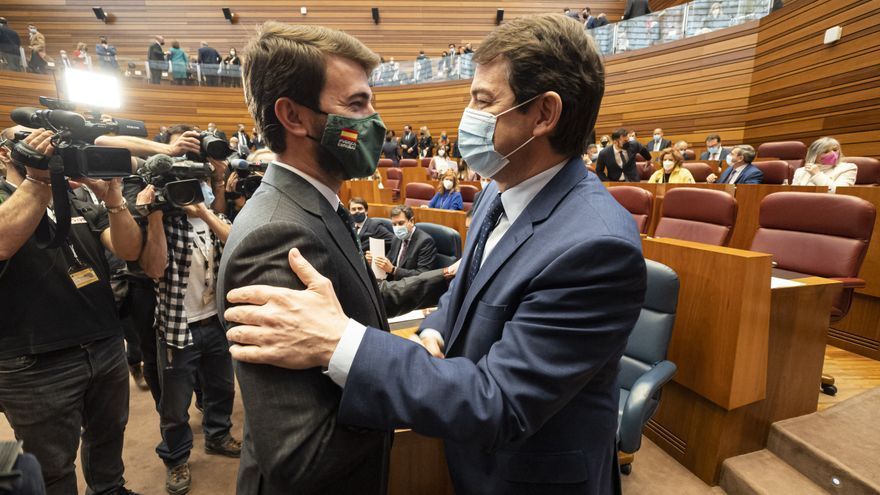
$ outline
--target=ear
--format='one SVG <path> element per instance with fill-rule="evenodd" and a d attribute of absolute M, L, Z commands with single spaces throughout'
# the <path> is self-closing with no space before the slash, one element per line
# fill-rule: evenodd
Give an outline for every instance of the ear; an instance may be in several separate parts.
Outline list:
<path fill-rule="evenodd" d="M 561 97 L 555 91 L 549 91 L 537 99 L 533 105 L 533 111 L 537 112 L 536 118 L 537 120 L 533 132 L 533 136 L 539 137 L 551 135 L 558 124 L 562 109 L 562 104 Z"/>
<path fill-rule="evenodd" d="M 288 133 L 301 138 L 305 138 L 308 133 L 305 120 L 306 116 L 302 106 L 287 97 L 283 97 L 276 100 L 274 108 L 277 117 L 280 123 Z"/>

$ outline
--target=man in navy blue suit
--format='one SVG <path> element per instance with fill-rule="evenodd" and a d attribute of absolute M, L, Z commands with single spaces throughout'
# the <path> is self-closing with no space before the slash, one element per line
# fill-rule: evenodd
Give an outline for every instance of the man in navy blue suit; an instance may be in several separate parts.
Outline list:
<path fill-rule="evenodd" d="M 420 325 L 420 345 L 348 318 L 337 301 L 330 281 L 315 270 L 295 248 L 289 254 L 291 267 L 307 288 L 301 291 L 267 286 L 240 287 L 229 292 L 225 320 L 239 324 L 228 331 L 234 359 L 293 369 L 326 368 L 328 377 L 343 389 L 337 422 L 357 427 L 384 430 L 405 427 L 444 439 L 449 468 L 457 493 L 607 494 L 620 492 L 616 455 L 619 361 L 644 299 L 645 269 L 638 230 L 630 215 L 613 199 L 596 177 L 588 173 L 579 156 L 595 123 L 604 89 L 604 68 L 593 41 L 580 26 L 557 14 L 517 17 L 487 36 L 476 55 L 470 103 L 461 120 L 458 142 L 463 156 L 478 174 L 494 179 L 478 200 L 459 271 L 436 311 Z"/>
<path fill-rule="evenodd" d="M 707 178 L 707 182 L 711 183 L 732 184 L 761 184 L 763 180 L 763 172 L 757 167 L 751 164 L 756 155 L 755 149 L 749 145 L 741 145 L 731 150 L 726 157 L 728 168 L 718 177 L 711 173 Z"/>

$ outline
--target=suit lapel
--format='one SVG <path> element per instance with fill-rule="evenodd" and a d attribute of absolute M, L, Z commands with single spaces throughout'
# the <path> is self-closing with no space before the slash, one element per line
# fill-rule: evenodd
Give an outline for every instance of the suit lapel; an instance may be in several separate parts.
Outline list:
<path fill-rule="evenodd" d="M 365 261 L 361 259 L 356 246 L 347 227 L 325 198 L 307 181 L 296 174 L 272 163 L 267 170 L 263 181 L 273 186 L 291 199 L 307 212 L 320 218 L 329 232 L 334 242 L 356 273 L 369 294 L 380 322 L 384 325 L 384 312 L 377 294 L 377 287 L 367 274 Z"/>
<path fill-rule="evenodd" d="M 581 158 L 575 157 L 570 160 L 550 181 L 529 204 L 520 216 L 503 236 L 479 270 L 468 291 L 464 294 L 464 283 L 456 283 L 456 290 L 452 297 L 453 302 L 461 301 L 460 307 L 453 305 L 450 309 L 455 310 L 456 318 L 446 349 L 450 349 L 461 332 L 468 314 L 478 296 L 494 276 L 517 251 L 534 234 L 534 225 L 545 220 L 575 185 L 585 178 L 587 171 Z M 467 267 L 473 254 L 475 235 L 469 235 L 465 255 L 460 266 Z M 475 214 L 473 225 L 481 225 L 486 213 L 486 207 L 482 207 L 477 219 Z M 497 187 L 493 183 L 488 190 L 493 194 L 497 193 Z"/>

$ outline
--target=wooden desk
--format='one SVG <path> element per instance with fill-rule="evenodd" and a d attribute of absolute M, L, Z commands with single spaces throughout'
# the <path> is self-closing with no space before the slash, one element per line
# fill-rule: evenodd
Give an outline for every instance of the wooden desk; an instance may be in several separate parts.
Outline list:
<path fill-rule="evenodd" d="M 772 193 L 792 191 L 797 192 L 827 192 L 827 187 L 809 186 L 800 186 L 765 184 L 742 184 L 736 186 L 735 195 L 738 205 L 737 220 L 732 234 L 730 246 L 742 249 L 749 249 L 753 238 L 759 224 L 760 204 L 764 197 Z"/>
<path fill-rule="evenodd" d="M 664 389 L 660 406 L 644 434 L 708 484 L 716 484 L 723 459 L 764 448 L 770 423 L 816 411 L 831 301 L 840 283 L 820 278 L 797 279 L 805 285 L 770 290 L 770 255 L 668 239 L 643 239 L 645 257 L 668 265 L 678 273 L 681 283 L 678 310 L 668 358 L 677 364 L 680 372 Z"/>
<path fill-rule="evenodd" d="M 347 207 L 350 199 L 356 197 L 360 197 L 370 203 L 380 202 L 381 197 L 377 182 L 372 180 L 351 180 L 343 182 L 338 193 L 342 204 Z"/>
<path fill-rule="evenodd" d="M 859 274 L 867 283 L 866 287 L 856 291 L 850 311 L 845 318 L 832 324 L 833 328 L 829 332 L 829 343 L 834 345 L 876 360 L 880 360 L 880 299 L 880 187 L 870 186 L 838 187 L 835 194 L 857 196 L 870 202 L 877 208 L 878 216 L 875 222 L 871 243 Z"/>
<path fill-rule="evenodd" d="M 454 491 L 445 457 L 443 442 L 437 438 L 423 436 L 408 429 L 401 429 L 395 431 L 391 454 L 389 476 L 389 494 L 396 495 L 428 494 L 441 495 L 454 495 Z"/>

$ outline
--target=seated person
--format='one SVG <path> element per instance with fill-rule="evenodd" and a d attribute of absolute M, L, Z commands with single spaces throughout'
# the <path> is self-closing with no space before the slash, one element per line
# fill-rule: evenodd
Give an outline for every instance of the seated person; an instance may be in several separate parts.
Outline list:
<path fill-rule="evenodd" d="M 841 150 L 839 142 L 835 139 L 827 137 L 822 137 L 811 144 L 807 151 L 804 166 L 795 170 L 792 185 L 804 185 L 827 186 L 830 192 L 834 192 L 837 187 L 854 185 L 856 180 L 858 168 L 854 163 L 846 162 Z"/>
<path fill-rule="evenodd" d="M 720 179 L 714 174 L 710 174 L 707 178 L 707 183 L 748 184 L 761 184 L 763 180 L 763 172 L 752 164 L 756 154 L 755 150 L 752 146 L 746 145 L 742 145 L 733 149 L 726 156 L 726 161 L 729 166 L 721 175 Z"/>
<path fill-rule="evenodd" d="M 441 180 L 435 195 L 431 200 L 428 205 L 422 205 L 422 207 L 429 208 L 434 208 L 450 210 L 463 210 L 463 200 L 458 185 L 457 174 L 455 170 L 447 170 L 441 174 Z"/>
<path fill-rule="evenodd" d="M 702 23 L 702 27 L 697 34 L 701 34 L 728 27 L 730 26 L 730 18 L 723 13 L 721 2 L 716 2 L 711 5 L 709 13 Z"/>
<path fill-rule="evenodd" d="M 725 160 L 729 152 L 728 150 L 722 147 L 722 141 L 720 135 L 714 133 L 708 135 L 705 142 L 706 142 L 707 151 L 703 152 L 700 156 L 700 161 L 711 160 L 720 161 Z"/>
<path fill-rule="evenodd" d="M 598 158 L 598 146 L 592 143 L 588 145 L 586 152 L 582 156 L 583 159 L 586 166 L 595 166 L 595 163 Z"/>
<path fill-rule="evenodd" d="M 429 163 L 428 170 L 432 179 L 437 179 L 448 170 L 457 171 L 458 164 L 447 156 L 446 150 L 443 148 L 439 148 L 436 156 L 433 157 Z"/>
<path fill-rule="evenodd" d="M 684 160 L 687 160 L 686 152 L 690 147 L 689 143 L 685 140 L 681 140 L 676 143 L 673 147 L 675 149 L 681 154 Z"/>
<path fill-rule="evenodd" d="M 479 176 L 475 172 L 471 171 L 464 159 L 461 159 L 459 163 L 458 162 L 456 177 L 458 182 L 467 181 L 475 181 L 479 180 Z"/>
<path fill-rule="evenodd" d="M 386 253 L 390 251 L 392 241 L 394 237 L 393 233 L 383 224 L 377 220 L 368 217 L 368 203 L 362 198 L 358 197 L 350 198 L 349 205 L 349 212 L 354 223 L 356 232 L 361 245 L 361 250 L 366 253 L 370 248 L 370 238 L 375 238 L 384 240 L 385 248 Z"/>
<path fill-rule="evenodd" d="M 667 148 L 662 151 L 657 160 L 661 165 L 661 169 L 655 171 L 648 181 L 650 183 L 696 183 L 690 171 L 683 167 L 683 156 L 675 149 L 671 148 Z"/>
<path fill-rule="evenodd" d="M 389 280 L 398 280 L 423 273 L 433 269 L 437 252 L 433 237 L 415 227 L 413 210 L 408 205 L 399 205 L 392 208 L 390 215 L 395 236 L 388 257 L 376 257 L 376 266 L 386 272 Z M 371 253 L 367 252 L 367 261 L 372 263 Z"/>

